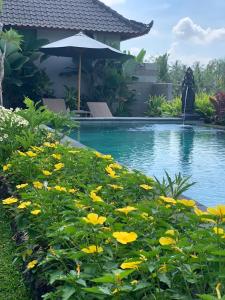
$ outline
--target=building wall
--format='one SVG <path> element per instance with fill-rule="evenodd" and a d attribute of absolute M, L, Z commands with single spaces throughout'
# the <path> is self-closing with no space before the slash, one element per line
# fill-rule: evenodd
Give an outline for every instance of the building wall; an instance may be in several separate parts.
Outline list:
<path fill-rule="evenodd" d="M 142 64 L 137 64 L 133 71 L 131 75 L 137 79 L 129 85 L 129 89 L 135 93 L 135 100 L 131 106 L 131 112 L 132 116 L 137 117 L 141 117 L 146 116 L 147 108 L 148 104 L 147 103 L 150 96 L 155 96 L 164 95 L 168 100 L 172 100 L 172 84 L 168 83 L 158 83 L 157 80 L 158 68 L 156 64 L 152 63 L 146 63 Z"/>

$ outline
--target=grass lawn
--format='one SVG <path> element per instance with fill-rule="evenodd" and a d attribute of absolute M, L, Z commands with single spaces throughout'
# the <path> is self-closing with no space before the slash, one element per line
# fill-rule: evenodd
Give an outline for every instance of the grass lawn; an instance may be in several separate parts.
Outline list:
<path fill-rule="evenodd" d="M 15 250 L 15 246 L 12 240 L 12 235 L 9 221 L 3 209 L 0 205 L 0 299 L 9 300 L 27 300 L 32 299 L 28 295 L 24 282 L 23 283 L 22 273 L 19 272 L 19 268 L 18 264 L 13 266 L 13 262 Z"/>

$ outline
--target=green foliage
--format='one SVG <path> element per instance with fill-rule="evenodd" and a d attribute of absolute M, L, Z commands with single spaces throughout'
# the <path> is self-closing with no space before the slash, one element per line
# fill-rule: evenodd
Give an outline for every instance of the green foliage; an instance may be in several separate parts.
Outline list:
<path fill-rule="evenodd" d="M 168 101 L 165 97 L 166 96 L 150 96 L 150 98 L 148 104 L 148 108 L 147 115 L 151 117 L 167 116 L 176 117 L 180 116 L 182 111 L 182 107 L 181 100 L 179 97 L 174 98 L 172 101 Z"/>
<path fill-rule="evenodd" d="M 71 120 L 69 116 L 61 114 L 56 114 L 52 112 L 47 110 L 45 106 L 39 106 L 39 102 L 35 104 L 32 100 L 26 97 L 24 103 L 27 109 L 21 110 L 8 110 L 0 107 L 0 162 L 4 161 L 16 149 L 20 149 L 26 150 L 32 145 L 41 142 L 46 133 L 44 129 L 43 130 L 43 125 L 48 125 L 52 127 L 56 131 L 55 135 L 62 137 L 64 135 L 69 133 L 71 129 L 77 126 L 77 124 Z"/>
<path fill-rule="evenodd" d="M 35 35 L 27 37 L 20 35 L 14 30 L 5 31 L 5 35 L 9 35 L 5 63 L 5 76 L 3 84 L 4 96 L 4 100 L 6 107 L 21 107 L 25 95 L 37 101 L 41 100 L 43 96 L 51 96 L 53 92 L 50 88 L 51 84 L 48 77 L 45 72 L 37 67 L 36 63 L 45 57 L 39 50 L 39 48 L 48 42 L 44 39 L 36 39 Z M 4 45 L 4 39 L 0 39 L 0 48 L 3 49 Z"/>
<path fill-rule="evenodd" d="M 71 87 L 65 85 L 64 88 L 65 86 L 65 99 L 66 105 L 70 110 L 71 111 L 76 110 L 77 106 L 77 90 L 75 88 Z"/>
<path fill-rule="evenodd" d="M 10 137 L 12 141 L 19 139 L 25 123 L 28 132 L 40 133 L 40 138 L 33 139 L 28 149 L 23 149 L 21 143 L 5 159 L 1 174 L 10 187 L 12 198 L 4 199 L 1 203 L 7 210 L 8 214 L 15 223 L 15 227 L 22 237 L 21 242 L 16 251 L 17 258 L 24 260 L 25 272 L 35 288 L 33 298 L 49 300 L 98 299 L 142 299 L 208 299 L 225 293 L 223 284 L 225 263 L 225 206 L 221 205 L 205 212 L 199 210 L 193 200 L 177 199 L 194 183 L 189 183 L 189 178 L 184 178 L 179 174 L 173 180 L 167 173 L 163 181 L 147 177 L 139 172 L 131 171 L 115 162 L 110 155 L 105 155 L 86 149 L 78 149 L 61 145 L 59 136 L 40 131 L 40 126 L 48 121 L 48 113 L 42 107 L 38 108 L 31 100 L 26 99 L 27 110 L 17 113 L 5 110 L 3 114 L 8 114 L 10 123 L 15 116 L 15 122 Z M 62 125 L 61 120 L 55 117 L 56 123 Z"/>
<path fill-rule="evenodd" d="M 0 299 L 9 300 L 29 300 L 30 298 L 27 292 L 23 281 L 21 269 L 22 269 L 21 262 L 18 261 L 16 264 L 13 262 L 14 258 L 14 254 L 16 251 L 16 246 L 12 239 L 12 234 L 10 231 L 10 219 L 6 215 L 6 213 L 0 205 L 0 235 L 1 239 L 0 248 L 0 266 L 1 264 L 0 273 Z"/>
<path fill-rule="evenodd" d="M 148 104 L 148 108 L 147 115 L 150 117 L 158 117 L 162 115 L 162 111 L 161 108 L 163 103 L 167 101 L 165 97 L 166 96 L 160 95 L 162 96 L 150 96 L 149 99 Z"/>
<path fill-rule="evenodd" d="M 23 209 L 19 208 L 20 202 L 6 206 L 11 216 L 16 220 L 19 232 L 25 231 L 29 237 L 18 247 L 18 256 L 22 258 L 28 269 L 29 262 L 38 261 L 32 270 L 26 269 L 33 281 L 38 279 L 49 288 L 43 299 L 169 299 L 198 299 L 198 294 L 214 294 L 216 284 L 224 279 L 224 238 L 212 229 L 217 226 L 225 231 L 224 222 L 220 216 L 193 210 L 195 202 L 187 200 L 178 200 L 161 196 L 178 196 L 188 188 L 187 180 L 178 175 L 173 181 L 168 175 L 162 186 L 157 182 L 137 172 L 132 172 L 114 162 L 110 156 L 106 156 L 83 149 L 76 149 L 62 146 L 51 141 L 31 148 L 32 156 L 15 152 L 8 162 L 10 166 L 5 175 L 20 201 L 31 203 Z M 129 236 L 127 245 L 115 237 L 115 232 L 125 232 L 135 234 L 134 240 Z M 105 218 L 96 225 L 89 220 L 91 212 Z M 138 266 L 129 268 L 123 267 L 123 263 L 131 263 L 138 262 Z M 99 252 L 87 253 L 87 248 L 93 244 Z M 127 213 L 117 210 L 129 206 L 135 209 Z M 27 183 L 26 187 L 15 186 Z M 169 243 L 164 245 L 162 237 Z M 221 294 L 225 291 L 221 287 Z M 51 173 L 44 174 L 46 170 Z M 56 168 L 59 162 L 60 168 Z"/>
<path fill-rule="evenodd" d="M 190 183 L 190 177 L 183 178 L 180 173 L 177 176 L 176 174 L 174 179 L 173 180 L 167 172 L 165 172 L 165 178 L 164 176 L 161 182 L 159 179 L 155 178 L 157 183 L 156 187 L 159 189 L 161 195 L 168 196 L 168 195 L 173 198 L 176 199 L 177 199 L 183 195 L 187 190 L 195 184 L 196 183 Z"/>
<path fill-rule="evenodd" d="M 188 178 L 184 178 L 179 174 L 173 180 L 167 173 L 161 184 L 158 179 L 149 178 L 136 171 L 131 171 L 115 162 L 110 155 L 105 155 L 85 149 L 78 149 L 61 145 L 56 135 L 42 133 L 42 139 L 33 140 L 33 144 L 24 151 L 20 145 L 12 154 L 3 167 L 1 174 L 10 185 L 13 197 L 2 202 L 14 222 L 18 231 L 26 236 L 17 249 L 17 257 L 24 260 L 25 270 L 34 286 L 43 286 L 34 290 L 34 298 L 56 299 L 129 299 L 172 299 L 209 299 L 217 294 L 224 294 L 224 287 L 217 284 L 224 282 L 225 214 L 225 205 L 206 212 L 198 210 L 193 200 L 177 199 L 192 185 Z M 47 120 L 46 113 L 26 99 L 27 110 L 19 112 L 26 120 L 35 119 L 28 122 L 27 129 L 34 130 Z M 21 130 L 15 131 L 11 139 L 16 140 L 21 134 Z"/>
<path fill-rule="evenodd" d="M 95 74 L 95 81 L 96 83 L 93 88 L 93 98 L 102 101 L 107 101 L 111 109 L 115 115 L 120 116 L 129 116 L 129 106 L 134 100 L 134 93 L 128 89 L 128 85 L 130 82 L 130 78 L 123 73 L 122 67 L 122 63 L 116 63 L 112 61 L 102 63 L 98 64 Z"/>
<path fill-rule="evenodd" d="M 158 66 L 159 70 L 158 75 L 158 80 L 161 82 L 170 82 L 169 69 L 168 61 L 169 57 L 169 54 L 165 53 L 166 54 L 157 57 L 155 61 Z"/>
<path fill-rule="evenodd" d="M 179 97 L 177 97 L 170 101 L 164 101 L 161 106 L 162 115 L 176 117 L 180 116 L 182 112 L 182 107 L 181 98 Z"/>
<path fill-rule="evenodd" d="M 210 98 L 208 94 L 204 93 L 200 93 L 196 95 L 196 110 L 201 116 L 207 120 L 212 120 L 215 115 L 215 109 L 209 98 Z"/>

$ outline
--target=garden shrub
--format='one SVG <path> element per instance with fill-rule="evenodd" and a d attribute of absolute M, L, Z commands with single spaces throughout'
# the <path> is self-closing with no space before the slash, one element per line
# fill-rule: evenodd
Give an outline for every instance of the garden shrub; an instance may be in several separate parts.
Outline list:
<path fill-rule="evenodd" d="M 207 121 L 212 121 L 215 116 L 215 114 L 216 112 L 214 107 L 210 100 L 210 96 L 206 93 L 200 93 L 196 95 L 196 102 L 195 107 L 196 105 L 196 111 Z"/>
<path fill-rule="evenodd" d="M 162 115 L 168 116 L 177 117 L 181 116 L 182 112 L 182 103 L 180 97 L 177 97 L 170 101 L 164 101 L 161 106 Z"/>
<path fill-rule="evenodd" d="M 225 283 L 225 206 L 221 205 L 201 211 L 193 200 L 180 199 L 168 193 L 168 188 L 165 192 L 158 182 L 135 171 L 131 171 L 115 162 L 111 156 L 85 149 L 78 149 L 61 145 L 54 134 L 43 134 L 43 138 L 26 149 L 15 149 L 3 166 L 1 173 L 8 183 L 11 196 L 0 202 L 14 221 L 20 238 L 17 254 L 24 262 L 24 270 L 33 286 L 35 297 L 47 299 L 165 299 L 222 299 Z M 176 181 L 183 182 L 179 176 Z"/>

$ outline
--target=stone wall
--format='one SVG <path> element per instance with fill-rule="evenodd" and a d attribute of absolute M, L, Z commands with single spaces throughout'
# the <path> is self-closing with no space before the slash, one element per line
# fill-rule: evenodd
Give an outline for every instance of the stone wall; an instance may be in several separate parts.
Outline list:
<path fill-rule="evenodd" d="M 133 71 L 132 77 L 137 79 L 129 85 L 129 89 L 133 91 L 135 95 L 136 100 L 132 103 L 130 111 L 133 117 L 139 117 L 146 116 L 147 106 L 147 102 L 150 96 L 157 96 L 164 95 L 168 100 L 172 100 L 172 84 L 168 83 L 158 83 L 157 78 L 158 68 L 156 64 L 148 63 L 142 64 L 137 64 Z"/>

